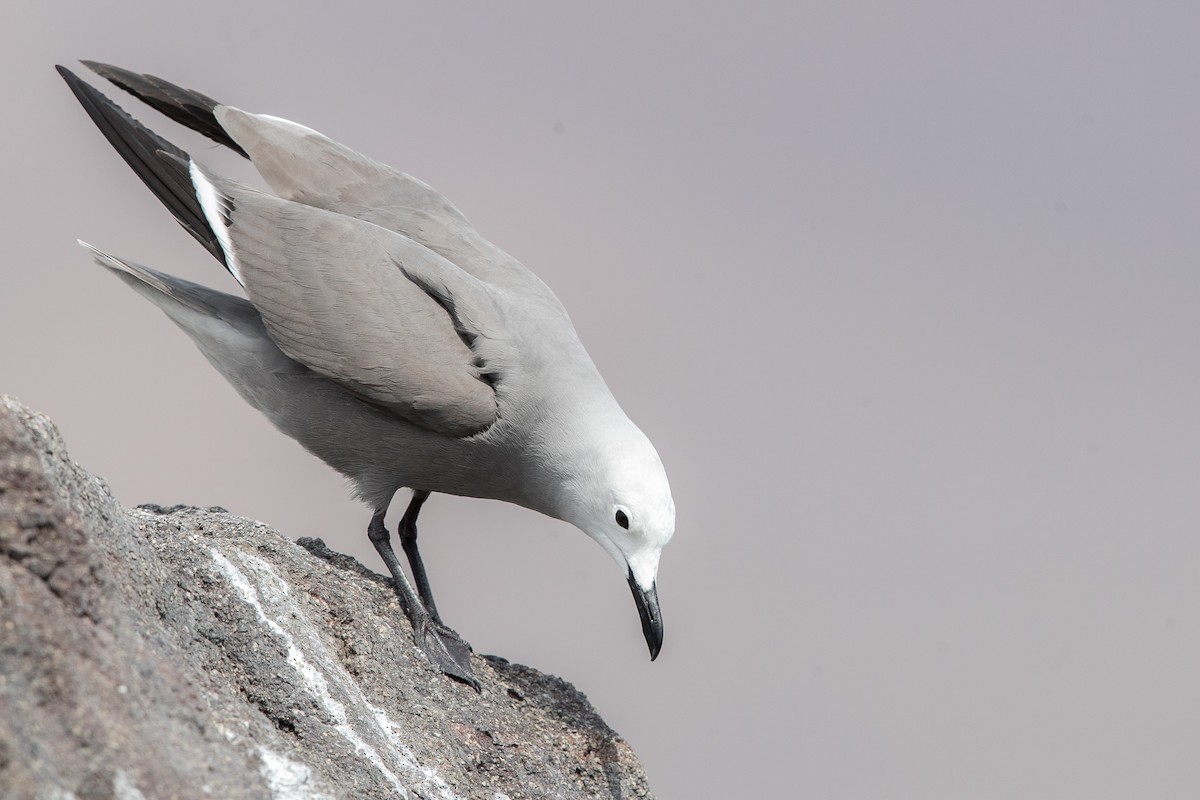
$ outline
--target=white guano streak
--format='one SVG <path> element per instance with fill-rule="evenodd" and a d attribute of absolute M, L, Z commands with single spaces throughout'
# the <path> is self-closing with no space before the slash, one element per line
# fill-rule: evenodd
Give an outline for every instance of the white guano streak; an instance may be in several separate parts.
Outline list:
<path fill-rule="evenodd" d="M 321 789 L 308 766 L 259 744 L 257 748 L 260 759 L 260 772 L 267 781 L 272 797 L 278 800 L 334 800 L 333 796 Z"/>
<path fill-rule="evenodd" d="M 245 602 L 253 608 L 258 616 L 286 645 L 288 662 L 299 674 L 300 684 L 334 721 L 334 729 L 355 747 L 403 798 L 410 795 L 392 767 L 444 800 L 460 800 L 433 768 L 421 766 L 410 749 L 404 744 L 387 714 L 369 701 L 357 683 L 329 652 L 316 629 L 290 595 L 290 589 L 269 564 L 257 557 L 235 550 L 235 556 L 255 578 L 253 583 L 234 563 L 213 546 L 210 551 L 216 565 Z M 353 722 L 346 703 L 334 696 L 335 689 L 349 702 L 354 718 Z M 383 754 L 367 740 L 371 739 L 384 748 Z M 325 672 L 314 665 L 314 661 L 323 665 Z"/>
<path fill-rule="evenodd" d="M 113 792 L 116 800 L 146 800 L 145 796 L 137 787 L 132 775 L 124 770 L 118 769 L 115 773 L 113 780 Z"/>

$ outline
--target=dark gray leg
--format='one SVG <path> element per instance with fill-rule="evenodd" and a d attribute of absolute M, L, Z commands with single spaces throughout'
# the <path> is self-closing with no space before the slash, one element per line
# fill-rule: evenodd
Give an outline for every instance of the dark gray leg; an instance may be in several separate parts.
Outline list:
<path fill-rule="evenodd" d="M 405 608 L 405 612 L 413 623 L 415 628 L 418 619 L 428 614 L 414 592 L 396 557 L 392 546 L 390 533 L 385 524 L 385 517 L 388 506 L 386 505 L 375 510 L 368 531 L 368 537 L 392 575 L 395 587 Z"/>
<path fill-rule="evenodd" d="M 375 511 L 368 529 L 369 538 L 392 575 L 394 586 L 412 625 L 416 645 L 432 662 L 446 674 L 464 682 L 479 691 L 480 687 L 474 677 L 470 664 L 470 647 L 461 637 L 435 620 L 411 586 L 396 557 L 391 542 L 391 537 L 385 523 L 385 516 L 389 505 L 385 504 Z"/>
<path fill-rule="evenodd" d="M 401 544 L 409 562 L 420 598 L 433 619 L 441 625 L 442 621 L 433 598 L 429 581 L 417 545 L 417 518 L 424 503 L 430 496 L 430 491 L 415 490 L 409 505 L 400 523 L 398 531 Z"/>

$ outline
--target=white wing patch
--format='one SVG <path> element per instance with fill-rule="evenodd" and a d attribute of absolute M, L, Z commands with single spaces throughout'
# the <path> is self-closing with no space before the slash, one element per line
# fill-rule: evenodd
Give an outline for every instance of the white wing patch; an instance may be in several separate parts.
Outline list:
<path fill-rule="evenodd" d="M 189 172 L 199 203 L 209 225 L 216 235 L 220 244 L 230 271 L 239 284 L 244 285 L 244 281 L 234 253 L 226 221 L 229 208 L 226 199 L 204 173 L 194 160 L 189 162 Z"/>

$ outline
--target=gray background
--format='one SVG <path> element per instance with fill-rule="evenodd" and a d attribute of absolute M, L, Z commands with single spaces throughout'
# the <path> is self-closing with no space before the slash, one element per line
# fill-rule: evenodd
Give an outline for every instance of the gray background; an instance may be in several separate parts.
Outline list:
<path fill-rule="evenodd" d="M 422 517 L 424 548 L 444 615 L 476 647 L 562 675 L 580 686 L 641 755 L 661 797 L 1013 798 L 1193 796 L 1200 783 L 1200 374 L 1197 369 L 1200 232 L 1200 7 L 1193 3 L 962 3 L 729 5 L 266 4 L 8 3 L 4 15 L 2 210 L 6 256 L 0 295 L 0 387 L 57 419 L 78 462 L 107 478 L 123 502 L 220 504 L 296 536 L 318 536 L 382 569 L 364 534 L 369 513 L 349 500 L 342 481 L 246 407 L 166 318 L 90 262 L 74 239 L 232 291 L 235 284 L 177 226 L 99 136 L 51 67 L 83 56 L 158 74 L 236 105 L 297 120 L 424 179 L 449 195 L 488 236 L 537 271 L 559 293 L 614 392 L 658 446 L 671 477 L 680 518 L 659 577 L 667 634 L 663 656 L 649 664 L 628 589 L 609 558 L 572 527 L 511 506 L 436 496 Z M 229 171 L 234 160 L 132 101 L 120 102 L 214 167 Z"/>

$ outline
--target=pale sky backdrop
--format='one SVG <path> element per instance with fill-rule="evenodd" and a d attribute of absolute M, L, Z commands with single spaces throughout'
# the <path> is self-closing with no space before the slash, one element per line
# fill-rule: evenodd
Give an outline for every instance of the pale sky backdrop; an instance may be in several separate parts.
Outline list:
<path fill-rule="evenodd" d="M 369 511 L 349 500 L 342 479 L 281 435 L 240 400 L 166 317 L 88 260 L 74 239 L 234 292 L 235 284 L 171 219 L 96 131 L 52 67 L 86 57 L 160 75 L 234 105 L 297 120 L 427 181 L 452 198 L 484 233 L 555 288 L 618 399 L 656 444 L 672 478 L 679 520 L 659 576 L 667 641 L 651 665 L 624 577 L 597 546 L 568 525 L 499 503 L 435 496 L 421 517 L 423 546 L 443 615 L 477 648 L 572 680 L 640 754 L 660 798 L 1175 798 L 1196 795 L 1200 764 L 1200 3 L 1123 2 L 701 4 L 156 2 L 9 2 L 3 15 L 2 218 L 6 253 L 0 292 L 0 388 L 55 418 L 80 464 L 106 478 L 121 501 L 220 505 L 296 536 L 317 536 L 383 570 L 365 535 Z M 124 106 L 219 170 L 236 161 L 138 104 Z"/>

